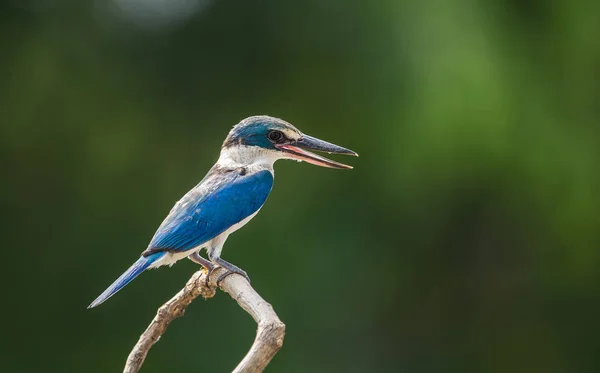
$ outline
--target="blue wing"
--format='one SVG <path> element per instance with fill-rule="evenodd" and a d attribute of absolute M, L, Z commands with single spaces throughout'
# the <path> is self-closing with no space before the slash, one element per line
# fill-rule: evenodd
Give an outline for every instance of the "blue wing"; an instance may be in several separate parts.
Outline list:
<path fill-rule="evenodd" d="M 231 169 L 213 168 L 200 183 L 186 194 L 174 207 L 158 229 L 150 243 L 144 255 L 162 251 L 184 251 L 192 249 L 214 238 L 224 232 L 230 227 L 256 212 L 265 202 L 272 188 L 273 182 L 273 176 L 270 171 L 265 170 L 254 173 L 246 173 L 246 169 Z"/>

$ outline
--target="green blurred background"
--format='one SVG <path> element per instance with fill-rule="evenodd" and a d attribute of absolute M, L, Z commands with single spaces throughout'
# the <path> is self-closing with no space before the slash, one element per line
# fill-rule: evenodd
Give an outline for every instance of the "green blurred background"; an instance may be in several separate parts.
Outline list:
<path fill-rule="evenodd" d="M 600 372 L 600 251 L 600 125 L 600 2 L 511 0 L 401 1 L 157 0 L 69 1 L 17 0 L 0 2 L 0 157 L 3 167 L 0 198 L 3 255 L 0 360 L 0 372 L 119 372 L 130 350 L 160 305 L 177 291 L 198 267 L 189 261 L 145 274 L 101 307 L 86 311 L 86 306 L 137 258 L 174 202 L 200 180 L 218 156 L 218 150 L 230 127 L 246 116 L 263 113 L 283 118 L 307 133 L 356 150 L 362 157 L 342 160 L 355 165 L 354 171 L 344 172 L 279 161 L 276 185 L 262 213 L 228 240 L 223 257 L 248 271 L 257 290 L 273 305 L 288 328 L 284 346 L 267 372 Z M 230 372 L 251 345 L 256 325 L 227 295 L 220 293 L 210 301 L 197 300 L 152 349 L 141 372 Z"/>

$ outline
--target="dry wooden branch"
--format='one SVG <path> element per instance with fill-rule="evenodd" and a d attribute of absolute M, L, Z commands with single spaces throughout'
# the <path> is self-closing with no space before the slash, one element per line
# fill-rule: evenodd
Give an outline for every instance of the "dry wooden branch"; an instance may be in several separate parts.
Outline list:
<path fill-rule="evenodd" d="M 234 274 L 225 278 L 220 284 L 220 288 L 236 300 L 241 307 L 252 316 L 258 325 L 256 337 L 252 346 L 248 353 L 232 373 L 261 373 L 282 346 L 285 333 L 285 326 L 280 320 L 269 303 L 264 300 L 251 286 L 246 279 L 239 275 Z M 158 309 L 157 314 L 140 338 L 128 357 L 123 373 L 138 373 L 152 345 L 157 342 L 173 320 L 183 315 L 186 308 L 194 299 L 201 295 L 205 298 L 210 298 L 214 296 L 216 291 L 216 279 L 226 271 L 221 268 L 217 268 L 211 274 L 208 287 L 206 283 L 206 274 L 202 271 L 196 272 L 188 281 L 183 289 Z"/>

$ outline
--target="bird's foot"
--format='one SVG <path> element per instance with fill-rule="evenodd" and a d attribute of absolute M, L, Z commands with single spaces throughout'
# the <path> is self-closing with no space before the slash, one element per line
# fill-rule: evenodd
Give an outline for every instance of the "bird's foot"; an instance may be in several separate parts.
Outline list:
<path fill-rule="evenodd" d="M 249 283 L 251 282 L 249 277 L 246 272 L 242 270 L 238 271 L 233 271 L 227 270 L 227 272 L 221 275 L 217 280 L 217 286 L 220 286 L 221 282 L 227 277 L 233 274 L 238 274 L 244 277 L 248 282 Z"/>
<path fill-rule="evenodd" d="M 238 274 L 242 276 L 250 283 L 251 283 L 250 279 L 246 272 L 238 267 L 220 258 L 215 259 L 216 264 L 228 271 L 224 273 L 217 279 L 217 286 L 220 286 L 221 282 L 227 277 L 233 274 Z"/>
<path fill-rule="evenodd" d="M 212 262 L 200 256 L 199 252 L 196 252 L 188 256 L 189 259 L 195 263 L 200 264 L 203 268 L 206 274 L 205 279 L 205 287 L 210 288 L 209 283 L 210 276 L 216 267 Z"/>
<path fill-rule="evenodd" d="M 215 267 L 213 263 L 210 261 L 200 256 L 199 251 L 198 253 L 197 251 L 187 257 L 195 263 L 200 265 L 204 268 L 207 275 L 209 275 Z"/>

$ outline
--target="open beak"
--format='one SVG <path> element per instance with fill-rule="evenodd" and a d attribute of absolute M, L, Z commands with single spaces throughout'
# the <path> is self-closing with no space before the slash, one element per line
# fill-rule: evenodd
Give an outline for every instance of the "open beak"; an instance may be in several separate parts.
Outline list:
<path fill-rule="evenodd" d="M 305 161 L 318 166 L 339 169 L 351 169 L 354 167 L 336 162 L 308 151 L 306 150 L 311 150 L 323 152 L 356 156 L 359 155 L 355 152 L 350 150 L 327 142 L 307 135 L 303 135 L 302 138 L 290 144 L 275 144 L 276 147 L 288 154 L 290 159 Z"/>

